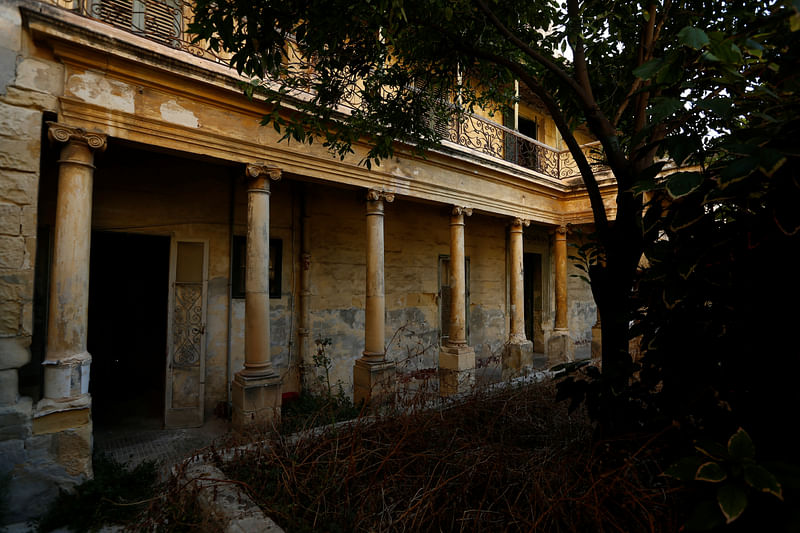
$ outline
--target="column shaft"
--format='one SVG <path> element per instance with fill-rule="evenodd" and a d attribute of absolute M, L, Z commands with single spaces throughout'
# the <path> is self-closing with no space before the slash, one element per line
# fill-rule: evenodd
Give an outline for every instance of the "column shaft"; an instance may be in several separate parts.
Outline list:
<path fill-rule="evenodd" d="M 273 369 L 271 359 L 270 334 L 269 267 L 269 216 L 270 180 L 278 180 L 281 176 L 280 169 L 262 164 L 247 165 L 246 173 L 248 180 L 248 200 L 245 290 L 245 355 L 244 368 L 235 375 L 232 385 L 232 420 L 234 429 L 243 432 L 254 429 L 261 430 L 277 422 L 280 416 L 282 384 L 280 376 Z"/>
<path fill-rule="evenodd" d="M 555 233 L 555 284 L 556 306 L 555 330 L 564 330 L 568 328 L 567 313 L 567 232 L 566 226 L 559 226 Z"/>
<path fill-rule="evenodd" d="M 384 205 L 381 196 L 373 200 L 368 197 L 366 216 L 366 293 L 365 326 L 365 346 L 364 357 L 379 359 L 385 358 L 385 293 L 384 270 Z"/>
<path fill-rule="evenodd" d="M 525 333 L 524 299 L 523 242 L 523 226 L 525 221 L 516 218 L 509 227 L 509 236 L 511 272 L 510 284 L 511 300 L 510 340 L 520 342 L 526 340 Z"/>
<path fill-rule="evenodd" d="M 353 372 L 354 404 L 374 404 L 393 399 L 395 387 L 395 363 L 386 359 L 385 340 L 385 292 L 384 269 L 384 201 L 392 202 L 395 194 L 379 190 L 370 190 L 367 195 L 366 214 L 366 291 L 365 314 L 365 348 L 362 356 L 354 362 Z"/>
<path fill-rule="evenodd" d="M 106 141 L 105 135 L 89 133 L 81 129 L 50 123 L 49 135 L 52 140 L 65 143 L 60 153 L 59 166 L 59 178 L 50 291 L 44 387 L 44 398 L 56 399 L 73 398 L 88 394 L 90 356 L 87 351 L 88 306 L 94 150 L 104 150 Z"/>
<path fill-rule="evenodd" d="M 247 191 L 248 203 L 246 251 L 245 302 L 245 358 L 243 374 L 249 377 L 271 374 L 270 337 L 269 265 L 269 208 L 270 188 L 269 179 L 266 175 L 260 174 L 250 180 Z"/>
<path fill-rule="evenodd" d="M 475 351 L 467 344 L 466 335 L 466 286 L 464 236 L 464 217 L 471 215 L 471 209 L 463 207 L 454 207 L 451 213 L 450 226 L 451 232 L 450 263 L 449 267 L 451 299 L 449 334 L 447 341 L 440 347 L 439 358 L 439 380 L 440 394 L 445 396 L 462 393 L 471 389 L 475 381 Z"/>
<path fill-rule="evenodd" d="M 451 214 L 450 228 L 451 238 L 450 261 L 449 265 L 450 269 L 451 306 L 448 345 L 466 345 L 466 291 L 465 268 L 464 233 L 464 217 L 467 211 L 456 207 Z"/>

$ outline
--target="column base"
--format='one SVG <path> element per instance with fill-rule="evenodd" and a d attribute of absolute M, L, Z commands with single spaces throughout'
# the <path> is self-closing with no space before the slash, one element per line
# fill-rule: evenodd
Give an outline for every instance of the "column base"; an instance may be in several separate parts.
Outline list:
<path fill-rule="evenodd" d="M 246 376 L 240 372 L 235 375 L 232 385 L 232 425 L 235 431 L 242 433 L 253 431 L 263 431 L 272 428 L 280 422 L 282 391 L 282 383 L 280 377 L 274 374 L 258 377 Z"/>
<path fill-rule="evenodd" d="M 507 380 L 530 372 L 533 368 L 533 343 L 528 340 L 514 340 L 508 342 L 505 347 L 502 357 L 502 379 Z"/>
<path fill-rule="evenodd" d="M 567 329 L 555 329 L 547 342 L 547 353 L 550 367 L 562 363 L 571 362 L 574 360 L 573 345 Z"/>
<path fill-rule="evenodd" d="M 475 386 L 475 353 L 473 348 L 467 345 L 444 345 L 440 347 L 439 360 L 439 388 L 441 396 L 449 396 L 469 392 Z"/>
<path fill-rule="evenodd" d="M 50 454 L 44 461 L 51 461 L 63 468 L 65 486 L 74 485 L 92 477 L 93 427 L 91 416 L 91 397 L 87 394 L 67 401 L 57 401 L 47 398 L 42 399 L 36 406 L 33 413 L 32 430 L 32 441 L 42 448 L 50 450 Z"/>
<path fill-rule="evenodd" d="M 54 360 L 47 359 L 42 363 L 44 371 L 44 397 L 56 400 L 81 397 L 88 394 L 89 387 L 91 356 L 87 351 Z"/>
<path fill-rule="evenodd" d="M 375 405 L 393 401 L 396 383 L 396 362 L 383 359 L 374 360 L 362 357 L 355 361 L 353 371 L 354 405 L 358 407 L 362 404 L 369 405 Z"/>

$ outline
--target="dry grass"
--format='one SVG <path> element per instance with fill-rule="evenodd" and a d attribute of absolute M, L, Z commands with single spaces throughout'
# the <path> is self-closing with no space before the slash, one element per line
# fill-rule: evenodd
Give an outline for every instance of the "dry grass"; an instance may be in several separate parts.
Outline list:
<path fill-rule="evenodd" d="M 583 413 L 567 414 L 565 405 L 554 402 L 553 384 L 535 384 L 516 389 L 477 392 L 459 404 L 440 408 L 407 410 L 366 423 L 357 422 L 298 438 L 275 436 L 258 445 L 241 448 L 224 462 L 220 453 L 209 454 L 230 477 L 245 488 L 265 512 L 289 532 L 312 531 L 673 531 L 678 529 L 669 491 L 658 474 L 662 470 L 653 457 L 658 451 L 651 437 L 596 443 L 592 440 L 592 427 Z"/>

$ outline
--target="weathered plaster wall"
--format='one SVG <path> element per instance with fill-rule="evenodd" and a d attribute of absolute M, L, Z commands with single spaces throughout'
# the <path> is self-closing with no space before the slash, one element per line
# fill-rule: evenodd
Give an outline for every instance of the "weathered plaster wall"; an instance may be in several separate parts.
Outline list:
<path fill-rule="evenodd" d="M 439 257 L 450 253 L 450 206 L 417 203 L 399 195 L 393 203 L 386 203 L 384 221 L 385 245 L 386 339 L 387 357 L 398 362 L 398 371 L 406 374 L 437 367 L 440 336 L 439 313 Z M 317 187 L 311 202 L 312 232 L 311 289 L 312 339 L 331 338 L 332 344 L 326 349 L 333 362 L 330 379 L 334 385 L 339 381 L 348 394 L 352 389 L 352 366 L 364 349 L 365 244 L 365 191 Z M 505 219 L 475 214 L 466 221 L 465 251 L 470 260 L 470 341 L 479 359 L 490 360 L 498 355 L 506 337 Z"/>
<path fill-rule="evenodd" d="M 465 252 L 470 261 L 469 300 L 469 344 L 474 348 L 479 365 L 481 359 L 499 363 L 500 351 L 507 339 L 506 256 L 506 235 L 508 219 L 484 216 L 475 214 L 465 219 Z"/>
<path fill-rule="evenodd" d="M 440 338 L 439 319 L 439 287 L 438 266 L 439 256 L 449 254 L 449 218 L 446 206 L 419 204 L 399 196 L 395 202 L 386 206 L 385 227 L 385 274 L 387 306 L 387 356 L 397 362 L 397 370 L 403 380 L 413 375 L 425 376 L 414 371 L 436 368 Z"/>

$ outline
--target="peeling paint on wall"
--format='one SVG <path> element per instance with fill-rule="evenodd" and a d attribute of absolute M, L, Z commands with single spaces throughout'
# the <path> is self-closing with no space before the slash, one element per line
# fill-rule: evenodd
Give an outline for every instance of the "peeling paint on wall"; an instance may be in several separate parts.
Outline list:
<path fill-rule="evenodd" d="M 168 122 L 179 125 L 194 128 L 198 128 L 200 125 L 198 119 L 192 111 L 179 105 L 176 100 L 170 100 L 160 105 L 160 114 L 162 119 Z"/>
<path fill-rule="evenodd" d="M 69 76 L 66 86 L 66 92 L 79 99 L 92 104 L 127 113 L 135 113 L 135 88 L 120 81 L 110 79 L 93 71 L 87 71 L 81 74 L 73 74 Z"/>

